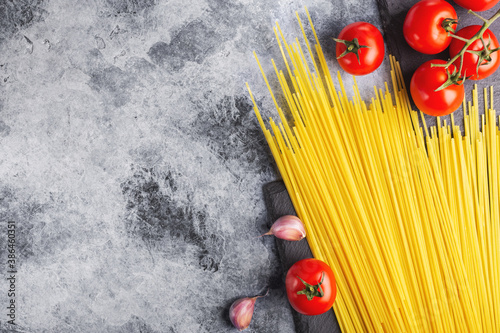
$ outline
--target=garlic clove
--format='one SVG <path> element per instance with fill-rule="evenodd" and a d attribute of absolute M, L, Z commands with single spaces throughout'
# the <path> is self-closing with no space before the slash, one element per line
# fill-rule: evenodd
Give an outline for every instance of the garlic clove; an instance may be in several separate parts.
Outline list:
<path fill-rule="evenodd" d="M 238 300 L 234 302 L 231 306 L 229 311 L 230 319 L 233 325 L 240 331 L 246 329 L 250 324 L 253 315 L 255 300 L 256 302 L 256 297 L 250 298 L 246 297 Z"/>
<path fill-rule="evenodd" d="M 245 330 L 250 324 L 253 315 L 255 303 L 258 298 L 264 297 L 268 294 L 269 290 L 268 290 L 265 295 L 252 297 L 247 297 L 239 299 L 233 302 L 229 310 L 229 316 L 232 323 L 239 331 Z"/>
<path fill-rule="evenodd" d="M 298 241 L 306 237 L 306 233 L 305 228 L 302 222 L 298 217 L 291 215 L 286 215 L 277 219 L 272 226 L 269 232 L 263 235 L 269 235 L 271 234 L 280 239 L 292 241 Z"/>

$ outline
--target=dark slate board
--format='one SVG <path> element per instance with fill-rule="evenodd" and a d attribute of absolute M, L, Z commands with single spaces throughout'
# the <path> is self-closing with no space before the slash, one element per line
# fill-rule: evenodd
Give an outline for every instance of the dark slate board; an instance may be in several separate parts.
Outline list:
<path fill-rule="evenodd" d="M 283 181 L 275 181 L 264 185 L 263 190 L 268 213 L 271 225 L 277 218 L 286 215 L 297 215 L 293 206 Z M 315 316 L 307 316 L 294 311 L 293 312 L 295 327 L 297 333 L 334 333 L 341 332 L 338 321 L 332 309 L 323 314 Z M 296 242 L 281 240 L 276 238 L 277 247 L 283 269 L 285 272 L 296 262 L 302 259 L 313 257 L 306 239 Z"/>

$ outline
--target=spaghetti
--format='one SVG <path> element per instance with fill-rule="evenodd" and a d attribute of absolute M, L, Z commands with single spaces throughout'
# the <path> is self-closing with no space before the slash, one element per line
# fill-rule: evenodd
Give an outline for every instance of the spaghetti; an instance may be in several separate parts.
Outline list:
<path fill-rule="evenodd" d="M 267 125 L 247 84 L 256 115 L 298 215 L 306 226 L 308 243 L 315 257 L 328 263 L 334 272 L 338 283 L 338 295 L 333 307 L 343 332 L 500 332 L 500 203 L 499 192 L 500 131 L 493 105 L 493 92 L 484 90 L 484 115 L 479 116 L 477 87 L 473 92 L 472 102 L 464 103 L 464 135 L 451 116 L 451 125 L 438 119 L 437 126 L 428 127 L 422 114 L 412 110 L 398 63 L 391 57 L 392 95 L 386 85 L 384 90 L 375 88 L 374 96 L 368 104 L 363 101 L 354 80 L 354 98 L 348 99 L 339 73 L 337 77 L 340 89 L 336 89 L 309 14 L 305 9 L 315 39 L 314 54 L 298 14 L 297 18 L 307 47 L 307 54 L 303 51 L 298 41 L 288 44 L 278 24 L 274 30 L 289 78 L 273 64 L 289 119 L 277 101 L 257 56 L 257 61 L 278 113 L 279 121 L 275 122 L 271 117 Z"/>

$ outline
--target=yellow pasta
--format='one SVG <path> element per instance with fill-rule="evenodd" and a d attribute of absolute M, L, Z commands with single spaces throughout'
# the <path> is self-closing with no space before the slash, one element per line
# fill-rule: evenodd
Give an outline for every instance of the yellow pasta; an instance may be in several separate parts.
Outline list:
<path fill-rule="evenodd" d="M 263 119 L 250 89 L 247 85 L 258 120 L 298 215 L 306 225 L 307 239 L 314 256 L 328 263 L 334 272 L 338 283 L 338 295 L 333 307 L 343 332 L 500 332 L 500 198 L 499 191 L 500 131 L 493 105 L 493 91 L 483 90 L 485 114 L 479 117 L 477 87 L 473 92 L 472 102 L 463 103 L 464 121 L 464 134 L 451 115 L 451 124 L 438 118 L 436 126 L 427 127 L 422 112 L 412 111 L 399 63 L 391 56 L 392 94 L 386 85 L 383 90 L 375 88 L 374 96 L 368 104 L 362 98 L 354 80 L 354 97 L 349 99 L 338 72 L 337 79 L 340 89 L 336 89 L 307 9 L 307 15 L 315 40 L 314 48 L 309 43 L 298 13 L 297 18 L 307 47 L 302 49 L 298 40 L 288 44 L 278 24 L 274 31 L 285 66 L 286 75 L 272 62 L 284 105 L 280 105 L 256 55 L 257 61 L 278 113 L 279 121 Z"/>

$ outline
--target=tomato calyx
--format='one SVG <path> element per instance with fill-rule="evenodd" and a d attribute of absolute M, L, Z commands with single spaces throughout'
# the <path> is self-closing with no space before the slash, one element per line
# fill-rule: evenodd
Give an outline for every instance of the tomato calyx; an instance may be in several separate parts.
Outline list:
<path fill-rule="evenodd" d="M 349 53 L 353 53 L 357 56 L 358 63 L 360 63 L 359 50 L 362 48 L 370 48 L 370 46 L 364 45 L 360 45 L 358 40 L 359 39 L 355 38 L 351 41 L 334 38 L 332 39 L 335 41 L 343 44 L 346 46 L 346 50 L 340 55 L 336 58 L 339 59 L 345 56 Z"/>
<path fill-rule="evenodd" d="M 314 285 L 312 285 L 306 282 L 301 278 L 298 275 L 297 278 L 303 283 L 305 287 L 304 289 L 297 292 L 298 295 L 302 295 L 302 294 L 306 295 L 307 299 L 310 301 L 315 297 L 322 297 L 324 296 L 324 292 L 321 286 L 324 280 L 324 272 L 322 272 L 322 276 L 321 280 L 318 284 Z"/>
<path fill-rule="evenodd" d="M 437 92 L 444 89 L 452 85 L 463 85 L 467 77 L 463 77 L 460 75 L 460 71 L 459 71 L 455 68 L 454 67 L 453 72 L 450 73 L 449 69 L 450 68 L 446 67 L 447 79 L 443 84 L 433 91 Z M 442 66 L 431 64 L 431 67 L 442 67 Z"/>
<path fill-rule="evenodd" d="M 495 48 L 490 50 L 491 42 L 490 40 L 486 46 L 486 44 L 483 37 L 481 35 L 480 39 L 483 45 L 483 49 L 481 50 L 465 50 L 467 51 L 464 51 L 469 53 L 474 54 L 478 57 L 477 61 L 476 70 L 477 75 L 479 75 L 479 66 L 484 65 L 486 65 L 492 61 L 491 54 L 491 53 L 496 52 L 500 50 L 500 47 Z"/>
<path fill-rule="evenodd" d="M 456 28 L 452 27 L 457 25 L 458 21 L 457 19 L 449 18 L 445 18 L 441 23 L 442 28 L 447 32 L 450 33 L 454 33 L 456 32 Z"/>

